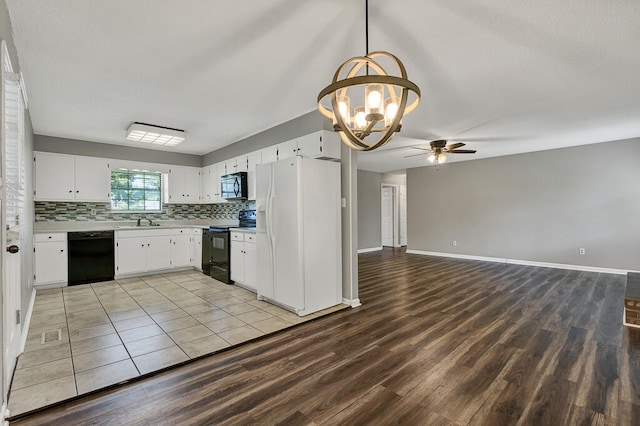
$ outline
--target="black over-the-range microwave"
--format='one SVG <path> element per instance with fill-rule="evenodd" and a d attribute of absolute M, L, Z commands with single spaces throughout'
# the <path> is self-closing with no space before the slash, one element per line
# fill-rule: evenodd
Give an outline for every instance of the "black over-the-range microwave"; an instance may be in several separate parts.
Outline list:
<path fill-rule="evenodd" d="M 247 172 L 238 172 L 230 174 L 224 175 L 221 178 L 221 198 L 228 200 L 244 200 L 248 199 Z"/>

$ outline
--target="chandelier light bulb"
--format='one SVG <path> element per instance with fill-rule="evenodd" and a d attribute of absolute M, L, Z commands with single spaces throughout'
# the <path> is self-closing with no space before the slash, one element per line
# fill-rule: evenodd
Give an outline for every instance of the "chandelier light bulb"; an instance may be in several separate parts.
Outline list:
<path fill-rule="evenodd" d="M 428 159 L 432 164 L 435 161 L 436 157 L 434 154 L 431 154 L 428 158 Z"/>
<path fill-rule="evenodd" d="M 342 96 L 337 98 L 338 104 L 338 109 L 341 116 L 344 122 L 350 122 L 350 100 L 348 96 Z M 337 121 L 334 117 L 334 126 L 337 122 Z"/>
<path fill-rule="evenodd" d="M 443 153 L 438 156 L 438 163 L 440 164 L 444 163 L 447 159 L 447 155 Z"/>
<path fill-rule="evenodd" d="M 399 106 L 400 99 L 394 97 L 390 97 L 385 100 L 385 125 L 390 126 L 393 122 L 397 114 Z"/>
<path fill-rule="evenodd" d="M 366 128 L 367 126 L 367 121 L 365 117 L 365 107 L 361 106 L 359 107 L 354 108 L 354 115 L 355 113 L 354 120 L 355 128 L 358 129 L 362 130 Z"/>

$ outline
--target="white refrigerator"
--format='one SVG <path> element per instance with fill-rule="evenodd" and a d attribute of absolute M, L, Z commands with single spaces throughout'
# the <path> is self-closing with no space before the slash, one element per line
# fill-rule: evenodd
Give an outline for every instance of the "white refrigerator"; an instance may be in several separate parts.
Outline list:
<path fill-rule="evenodd" d="M 265 299 L 303 316 L 342 303 L 341 226 L 340 163 L 306 158 L 298 156 L 272 163 L 258 165 L 256 169 L 256 233 L 258 274 L 257 279 L 257 294 L 259 299 Z"/>

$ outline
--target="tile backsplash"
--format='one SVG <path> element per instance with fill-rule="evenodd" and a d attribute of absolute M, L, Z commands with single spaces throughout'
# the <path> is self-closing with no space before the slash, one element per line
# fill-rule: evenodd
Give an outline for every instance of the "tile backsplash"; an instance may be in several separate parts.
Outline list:
<path fill-rule="evenodd" d="M 155 220 L 177 220 L 200 219 L 226 219 L 230 220 L 237 219 L 239 210 L 255 209 L 255 200 L 236 203 L 208 204 L 195 205 L 191 204 L 164 204 L 161 213 L 111 213 L 110 203 L 98 203 L 50 202 L 35 202 L 35 222 L 43 222 L 86 221 L 129 221 L 144 218 Z M 91 214 L 94 209 L 96 214 Z"/>

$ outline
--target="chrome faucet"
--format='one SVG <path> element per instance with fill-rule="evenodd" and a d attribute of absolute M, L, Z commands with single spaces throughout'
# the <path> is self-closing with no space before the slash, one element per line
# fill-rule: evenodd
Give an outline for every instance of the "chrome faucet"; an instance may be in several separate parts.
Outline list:
<path fill-rule="evenodd" d="M 153 226 L 153 224 L 152 219 L 147 219 L 149 223 L 149 226 Z"/>
<path fill-rule="evenodd" d="M 141 218 L 138 218 L 137 221 L 137 225 L 135 226 L 141 226 Z"/>

